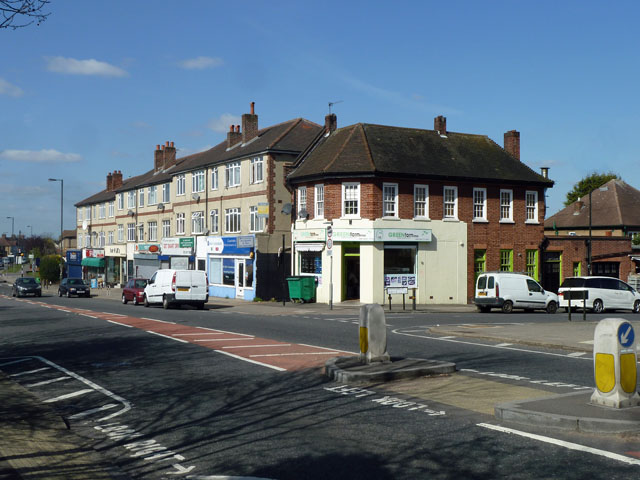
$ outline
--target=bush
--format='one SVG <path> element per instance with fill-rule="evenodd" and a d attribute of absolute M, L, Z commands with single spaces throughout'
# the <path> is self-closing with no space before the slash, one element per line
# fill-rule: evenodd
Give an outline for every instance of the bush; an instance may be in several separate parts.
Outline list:
<path fill-rule="evenodd" d="M 57 255 L 49 255 L 42 258 L 40 264 L 40 277 L 43 281 L 52 282 L 57 282 L 60 277 L 60 257 Z"/>

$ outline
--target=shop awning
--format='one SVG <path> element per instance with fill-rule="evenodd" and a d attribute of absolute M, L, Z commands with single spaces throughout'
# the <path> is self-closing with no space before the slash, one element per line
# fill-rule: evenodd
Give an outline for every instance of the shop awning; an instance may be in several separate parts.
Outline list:
<path fill-rule="evenodd" d="M 324 248 L 324 244 L 322 243 L 296 243 L 295 246 L 296 251 L 301 252 L 318 252 L 323 250 Z"/>
<path fill-rule="evenodd" d="M 104 258 L 100 258 L 89 257 L 82 259 L 81 265 L 84 266 L 98 268 L 104 268 L 105 264 Z"/>

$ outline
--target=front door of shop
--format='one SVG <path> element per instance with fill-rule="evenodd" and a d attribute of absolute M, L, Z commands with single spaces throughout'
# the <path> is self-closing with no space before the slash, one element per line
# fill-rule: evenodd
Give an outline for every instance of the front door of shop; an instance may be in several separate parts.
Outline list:
<path fill-rule="evenodd" d="M 359 245 L 355 246 L 344 246 L 344 275 L 343 284 L 346 287 L 344 291 L 345 295 L 345 300 L 352 300 L 360 298 L 360 254 Z"/>
<path fill-rule="evenodd" d="M 235 281 L 236 293 L 236 297 L 244 297 L 245 277 L 244 273 L 245 271 L 245 261 L 242 259 L 236 259 Z"/>
<path fill-rule="evenodd" d="M 561 262 L 562 256 L 561 252 L 544 252 L 543 261 L 543 266 L 542 285 L 546 290 L 557 293 L 561 279 Z"/>

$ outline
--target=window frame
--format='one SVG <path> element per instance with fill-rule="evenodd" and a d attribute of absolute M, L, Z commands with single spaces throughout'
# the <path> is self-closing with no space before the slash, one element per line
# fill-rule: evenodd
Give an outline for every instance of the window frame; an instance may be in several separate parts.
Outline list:
<path fill-rule="evenodd" d="M 211 190 L 218 190 L 219 186 L 219 184 L 218 167 L 212 167 L 211 172 Z"/>
<path fill-rule="evenodd" d="M 539 210 L 538 205 L 538 191 L 532 190 L 526 190 L 525 193 L 525 223 L 530 224 L 539 224 L 538 215 Z M 531 194 L 534 198 L 533 206 L 529 206 L 529 197 Z M 533 213 L 533 218 L 529 218 L 529 213 L 531 210 Z"/>
<path fill-rule="evenodd" d="M 258 217 L 258 206 L 250 206 L 250 227 L 249 231 L 253 233 L 260 233 L 264 232 L 265 227 L 266 223 L 264 217 Z"/>
<path fill-rule="evenodd" d="M 171 196 L 170 198 L 171 183 L 167 182 L 162 185 L 162 203 L 170 203 L 170 202 Z"/>
<path fill-rule="evenodd" d="M 483 187 L 474 187 L 472 194 L 472 221 L 474 222 L 483 223 L 488 222 L 487 215 L 487 189 Z M 477 201 L 476 194 L 482 194 L 482 201 L 480 202 Z M 481 215 L 477 215 L 478 208 L 481 212 Z"/>
<path fill-rule="evenodd" d="M 413 202 L 414 206 L 414 219 L 423 220 L 430 220 L 429 213 L 429 186 L 425 184 L 414 184 Z M 418 200 L 417 194 L 418 190 L 424 190 L 424 200 Z M 418 215 L 418 205 L 422 205 L 424 209 L 424 215 Z"/>
<path fill-rule="evenodd" d="M 124 243 L 124 225 L 122 224 L 118 224 L 117 227 L 117 239 L 118 243 Z"/>
<path fill-rule="evenodd" d="M 185 235 L 186 221 L 185 217 L 186 217 L 184 212 L 179 212 L 181 213 L 176 213 L 176 235 Z"/>
<path fill-rule="evenodd" d="M 241 207 L 233 207 L 225 209 L 225 233 L 241 233 Z"/>
<path fill-rule="evenodd" d="M 314 187 L 314 218 L 323 219 L 324 217 L 324 207 L 325 203 L 324 198 L 324 184 L 315 184 Z"/>
<path fill-rule="evenodd" d="M 156 242 L 158 238 L 157 239 L 157 234 L 158 228 L 157 221 L 153 220 L 155 221 L 149 221 L 147 226 L 148 230 L 148 241 L 152 242 Z"/>
<path fill-rule="evenodd" d="M 210 223 L 211 233 L 218 233 L 219 231 L 219 214 L 218 209 L 211 209 L 210 212 Z"/>
<path fill-rule="evenodd" d="M 197 212 L 192 212 L 191 217 L 191 234 L 203 234 L 205 229 L 205 222 L 204 211 L 195 211 Z"/>
<path fill-rule="evenodd" d="M 134 242 L 136 241 L 135 236 L 136 232 L 135 231 L 135 223 L 127 223 L 127 242 Z"/>
<path fill-rule="evenodd" d="M 124 195 L 123 193 L 119 193 L 117 194 L 118 202 L 118 208 L 117 206 L 118 211 L 120 211 L 124 210 Z"/>
<path fill-rule="evenodd" d="M 200 193 L 205 191 L 205 170 L 201 169 L 191 173 L 192 181 L 192 193 Z"/>
<path fill-rule="evenodd" d="M 458 186 L 443 186 L 443 221 L 459 221 L 458 212 Z M 447 200 L 447 192 L 453 192 L 453 200 Z M 447 205 L 451 206 L 453 211 L 451 215 L 447 215 Z"/>
<path fill-rule="evenodd" d="M 180 174 L 175 177 L 176 179 L 176 196 L 182 196 L 186 195 L 186 175 L 184 174 Z"/>
<path fill-rule="evenodd" d="M 108 216 L 109 218 L 113 218 L 115 215 L 115 203 L 112 199 L 108 204 Z"/>
<path fill-rule="evenodd" d="M 297 190 L 297 210 L 298 216 L 303 209 L 308 212 L 307 207 L 307 187 L 305 186 L 300 186 Z"/>
<path fill-rule="evenodd" d="M 253 157 L 250 161 L 250 184 L 256 184 L 264 182 L 264 159 L 261 155 L 257 157 Z"/>
<path fill-rule="evenodd" d="M 171 236 L 171 220 L 169 219 L 163 219 L 162 222 L 162 238 L 170 238 Z"/>
<path fill-rule="evenodd" d="M 504 272 L 513 272 L 513 249 L 500 249 L 499 254 L 499 271 Z M 504 256 L 508 254 L 508 262 L 506 262 Z M 502 268 L 507 266 L 508 270 Z"/>
<path fill-rule="evenodd" d="M 341 186 L 341 212 L 342 218 L 349 219 L 360 219 L 361 209 L 361 187 L 360 182 L 343 182 Z M 354 199 L 347 199 L 346 196 L 348 190 L 354 189 L 356 198 Z M 349 207 L 349 210 L 353 210 L 355 207 L 355 213 L 347 213 L 347 208 L 346 201 L 351 202 L 355 202 L 354 206 Z"/>
<path fill-rule="evenodd" d="M 382 191 L 382 218 L 398 218 L 399 212 L 399 194 L 398 183 L 393 183 L 383 182 Z M 393 194 L 393 198 L 389 200 L 387 197 L 387 189 L 391 190 Z M 392 207 L 392 211 L 387 207 Z"/>
<path fill-rule="evenodd" d="M 131 190 L 127 192 L 127 208 L 130 209 L 135 209 L 136 207 L 136 192 L 135 190 Z"/>
<path fill-rule="evenodd" d="M 143 208 L 145 199 L 144 201 L 145 194 L 144 187 L 143 187 L 139 189 L 138 190 L 138 206 L 139 208 Z"/>
<path fill-rule="evenodd" d="M 153 185 L 148 187 L 147 198 L 147 204 L 150 205 L 156 205 L 157 203 L 157 185 Z"/>
<path fill-rule="evenodd" d="M 513 189 L 500 189 L 499 200 L 499 213 L 500 223 L 514 223 L 513 218 Z M 508 206 L 503 201 L 503 195 L 508 195 L 509 199 Z M 508 208 L 508 217 L 505 217 L 503 213 L 505 208 Z"/>
<path fill-rule="evenodd" d="M 237 161 L 235 162 L 230 162 L 225 165 L 225 188 L 233 188 L 237 187 L 241 185 L 241 162 Z"/>

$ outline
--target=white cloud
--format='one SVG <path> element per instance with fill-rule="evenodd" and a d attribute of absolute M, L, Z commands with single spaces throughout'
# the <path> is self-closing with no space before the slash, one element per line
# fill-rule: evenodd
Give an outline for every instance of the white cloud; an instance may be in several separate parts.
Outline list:
<path fill-rule="evenodd" d="M 201 56 L 191 59 L 187 59 L 179 62 L 179 66 L 185 69 L 194 70 L 199 70 L 218 67 L 223 65 L 223 59 L 216 57 L 212 57 Z"/>
<path fill-rule="evenodd" d="M 58 73 L 76 75 L 86 75 L 109 76 L 120 77 L 129 76 L 126 71 L 110 64 L 93 59 L 83 60 L 79 60 L 71 58 L 59 57 L 46 57 L 47 65 L 47 70 Z"/>
<path fill-rule="evenodd" d="M 240 125 L 240 117 L 233 115 L 229 113 L 225 113 L 216 119 L 210 120 L 207 127 L 216 132 L 225 133 L 229 131 L 230 125 Z"/>
<path fill-rule="evenodd" d="M 23 95 L 23 90 L 16 86 L 1 78 L 0 79 L 0 95 L 7 95 L 13 97 L 19 97 Z"/>
<path fill-rule="evenodd" d="M 27 163 L 76 163 L 82 161 L 82 156 L 74 153 L 63 153 L 53 149 L 44 149 L 39 151 L 23 150 L 8 150 L 0 151 L 0 158 L 11 161 Z"/>

